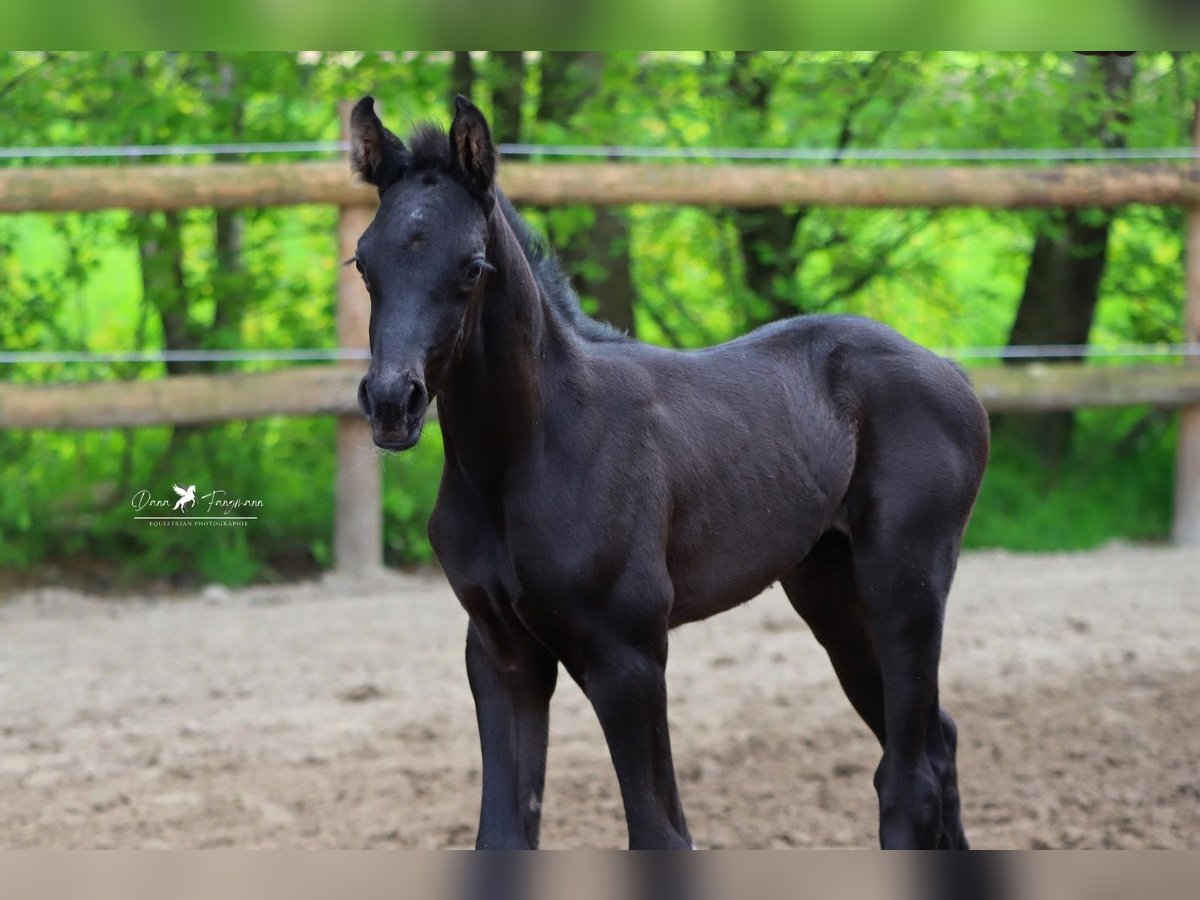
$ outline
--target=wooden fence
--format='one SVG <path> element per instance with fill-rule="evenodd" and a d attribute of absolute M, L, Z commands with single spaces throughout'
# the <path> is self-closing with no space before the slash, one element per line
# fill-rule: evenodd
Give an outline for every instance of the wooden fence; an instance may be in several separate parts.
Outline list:
<path fill-rule="evenodd" d="M 638 203 L 684 204 L 750 208 L 791 204 L 866 207 L 939 207 L 970 206 L 1006 208 L 1117 206 L 1130 203 L 1189 206 L 1200 203 L 1200 166 L 1171 164 L 1103 166 L 1073 165 L 1054 167 L 790 167 L 760 164 L 526 163 L 505 161 L 500 170 L 501 186 L 514 202 L 546 206 L 580 203 L 602 206 Z M 346 164 L 337 162 L 295 162 L 266 164 L 83 166 L 0 170 L 0 212 L 94 210 L 120 207 L 142 211 L 196 207 L 227 208 L 325 203 L 352 209 L 375 204 L 374 189 L 351 182 Z"/>
<path fill-rule="evenodd" d="M 337 415 L 360 419 L 355 395 L 366 364 L 357 362 L 338 365 L 302 365 L 261 373 L 182 375 L 152 380 L 41 384 L 0 384 L 0 428 L 71 430 L 97 428 L 124 428 L 163 425 L 203 425 L 275 415 L 288 416 Z M 1075 363 L 1031 363 L 1018 366 L 999 366 L 970 370 L 975 390 L 992 413 L 1033 412 L 1140 405 L 1174 408 L 1200 404 L 1200 367 L 1173 365 L 1101 367 Z M 369 430 L 358 447 L 371 445 Z"/>
<path fill-rule="evenodd" d="M 1188 207 L 1186 340 L 1200 343 L 1200 165 L 1069 166 L 1053 168 L 788 168 L 772 165 L 504 164 L 501 185 L 514 200 L 538 205 L 660 203 L 755 207 L 796 204 L 884 207 L 894 206 L 1075 207 L 1145 203 Z M 173 376 L 151 381 L 76 383 L 45 385 L 0 384 L 0 428 L 66 429 L 212 423 L 274 415 L 337 415 L 338 459 L 334 537 L 335 566 L 357 573 L 382 565 L 381 478 L 379 464 L 363 462 L 362 447 L 371 445 L 370 428 L 358 413 L 355 398 L 364 363 L 344 362 L 329 366 L 297 366 L 265 373 Z M 375 192 L 351 181 L 346 163 L 241 164 L 0 169 L 0 212 L 176 209 L 197 206 L 225 208 L 316 203 L 340 206 L 338 259 L 347 259 L 373 214 Z M 1074 363 L 994 367 L 972 371 L 977 391 L 992 412 L 1043 411 L 1140 404 L 1181 409 L 1174 537 L 1180 543 L 1200 545 L 1200 366 L 1194 358 L 1184 365 L 1147 365 L 1103 368 Z M 354 271 L 343 267 L 338 280 L 338 336 L 342 348 L 365 348 L 370 301 Z"/>

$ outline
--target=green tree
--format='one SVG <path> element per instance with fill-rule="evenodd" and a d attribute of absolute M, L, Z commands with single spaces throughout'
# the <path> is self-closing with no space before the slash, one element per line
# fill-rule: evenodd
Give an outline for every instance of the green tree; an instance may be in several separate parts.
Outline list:
<path fill-rule="evenodd" d="M 1065 210 L 1040 217 L 1035 233 L 1023 289 L 1008 340 L 1010 345 L 1087 344 L 1092 327 L 1106 266 L 1110 233 L 1115 214 L 1108 209 Z M 1125 147 L 1133 108 L 1132 88 L 1137 57 L 1108 55 L 1097 57 L 1078 56 L 1074 61 L 1075 77 L 1069 96 L 1073 101 L 1063 107 L 1064 137 L 1080 146 L 1095 144 L 1108 148 Z M 1048 461 L 1059 465 L 1067 456 L 1075 419 L 1073 411 L 1049 414 L 1005 417 L 997 423 L 997 429 L 1011 432 Z"/>
<path fill-rule="evenodd" d="M 637 293 L 631 270 L 628 224 L 625 211 L 602 205 L 594 208 L 569 207 L 551 212 L 550 221 L 557 249 L 580 294 L 595 303 L 594 313 L 597 317 L 631 334 L 635 333 L 634 307 Z M 574 141 L 587 141 L 591 132 L 587 125 L 589 110 L 594 104 L 606 101 L 604 90 L 605 54 L 594 51 L 544 51 L 541 57 L 540 76 L 540 97 L 537 116 L 543 134 L 568 135 Z"/>

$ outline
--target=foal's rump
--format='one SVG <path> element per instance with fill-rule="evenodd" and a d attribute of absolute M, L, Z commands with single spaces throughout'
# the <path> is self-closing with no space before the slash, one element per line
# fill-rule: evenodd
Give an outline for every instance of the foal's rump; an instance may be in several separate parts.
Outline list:
<path fill-rule="evenodd" d="M 902 520 L 876 523 L 878 527 L 894 531 L 944 536 L 958 542 L 967 522 L 983 476 L 989 448 L 988 416 L 964 372 L 955 364 L 910 341 L 890 329 L 869 320 L 847 318 L 837 320 L 848 335 L 837 381 L 840 389 L 851 399 L 856 411 L 856 467 L 846 498 L 847 513 L 862 526 L 865 518 L 895 514 Z"/>

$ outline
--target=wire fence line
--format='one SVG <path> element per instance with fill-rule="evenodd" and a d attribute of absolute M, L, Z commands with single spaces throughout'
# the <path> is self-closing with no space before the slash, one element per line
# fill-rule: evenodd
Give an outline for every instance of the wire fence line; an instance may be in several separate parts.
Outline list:
<path fill-rule="evenodd" d="M 289 348 L 275 349 L 202 350 L 198 349 L 149 351 L 0 351 L 0 364 L 16 365 L 21 364 L 152 363 L 186 362 L 253 362 L 260 361 L 283 362 L 340 361 L 369 360 L 371 355 L 369 350 L 356 348 Z"/>
<path fill-rule="evenodd" d="M 1200 343 L 1179 343 L 1174 344 L 1118 345 L 1001 345 L 938 349 L 937 353 L 959 359 L 1036 359 L 1047 358 L 1068 359 L 1091 358 L 1153 358 L 1200 357 Z"/>
<path fill-rule="evenodd" d="M 128 363 L 157 364 L 174 362 L 312 362 L 365 361 L 372 357 L 366 348 L 288 348 L 276 349 L 126 351 L 0 351 L 0 364 L 11 365 L 34 364 L 79 364 Z M 1175 358 L 1200 357 L 1200 343 L 1173 344 L 1083 345 L 1006 345 L 938 348 L 935 353 L 957 359 L 1086 359 Z"/>
<path fill-rule="evenodd" d="M 846 161 L 869 162 L 999 162 L 1200 161 L 1200 147 L 1123 148 L 846 148 L 655 147 L 618 145 L 574 145 L 515 143 L 498 145 L 503 155 L 522 157 L 579 157 L 616 159 L 755 160 L 819 162 Z M 0 159 L 24 160 L 41 159 L 138 158 L 177 156 L 281 155 L 292 154 L 343 154 L 350 148 L 346 141 L 298 141 L 284 142 L 86 146 L 37 146 L 0 148 Z"/>
<path fill-rule="evenodd" d="M 816 162 L 849 161 L 876 162 L 907 161 L 1044 161 L 1048 162 L 1097 161 L 1200 160 L 1200 148 L 1185 147 L 1171 148 L 921 148 L 836 149 L 832 148 L 674 148 L 666 147 L 592 146 L 580 147 L 549 145 L 518 144 L 500 148 L 503 154 L 525 156 L 582 156 L 612 158 L 650 158 L 716 160 L 767 160 Z"/>
<path fill-rule="evenodd" d="M 328 154 L 348 151 L 348 143 L 340 141 L 300 141 L 296 142 L 261 142 L 194 144 L 121 145 L 101 146 L 36 146 L 0 148 L 0 159 L 49 159 L 182 156 L 199 155 L 295 154 L 318 153 Z"/>

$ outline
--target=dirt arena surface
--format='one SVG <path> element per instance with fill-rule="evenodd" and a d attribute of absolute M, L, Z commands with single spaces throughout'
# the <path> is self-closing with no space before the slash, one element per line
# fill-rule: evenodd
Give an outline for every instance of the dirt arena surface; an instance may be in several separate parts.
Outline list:
<path fill-rule="evenodd" d="M 479 772 L 473 712 L 461 661 L 466 618 L 440 576 L 388 576 L 367 583 L 324 582 L 168 597 L 95 598 L 63 589 L 38 589 L 0 599 L 0 845 L 7 847 L 463 847 L 473 842 Z M 1200 847 L 1200 555 L 1176 549 L 1115 547 L 1066 555 L 966 554 L 948 611 L 942 701 L 958 720 L 964 817 L 970 839 L 978 847 Z M 676 760 L 693 837 L 704 847 L 873 847 L 876 816 L 871 777 L 879 751 L 844 699 L 822 652 L 776 588 L 737 610 L 675 632 L 669 673 Z M 543 846 L 618 847 L 625 841 L 619 794 L 598 726 L 578 689 L 564 675 L 554 702 Z"/>

